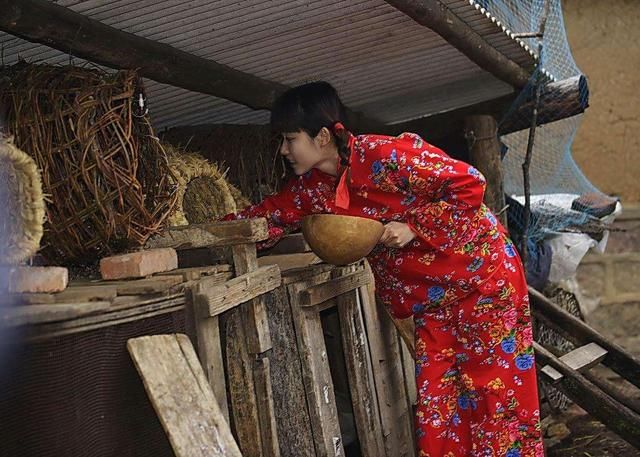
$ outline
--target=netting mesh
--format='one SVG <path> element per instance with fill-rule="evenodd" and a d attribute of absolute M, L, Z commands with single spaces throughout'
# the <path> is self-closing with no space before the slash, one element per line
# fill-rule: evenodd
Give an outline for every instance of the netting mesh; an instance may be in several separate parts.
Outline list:
<path fill-rule="evenodd" d="M 588 103 L 588 89 L 571 53 L 567 39 L 560 0 L 469 0 L 485 14 L 491 16 L 505 32 L 521 42 L 522 46 L 537 56 L 537 67 L 529 82 L 500 122 L 501 137 L 506 152 L 503 159 L 505 192 L 515 199 L 513 205 L 524 204 L 525 186 L 523 171 L 530 135 L 530 128 L 510 133 L 508 126 L 517 125 L 531 125 L 537 85 L 540 83 L 542 93 L 538 107 L 538 124 L 535 133 L 529 169 L 531 204 L 532 213 L 541 212 L 543 217 L 533 219 L 526 232 L 530 239 L 539 240 L 551 232 L 561 231 L 569 226 L 575 227 L 593 220 L 588 205 L 577 210 L 573 200 L 587 194 L 594 196 L 602 195 L 583 174 L 572 157 L 571 146 L 581 120 L 581 115 Z M 516 209 L 516 213 L 509 216 L 517 222 L 512 230 L 524 230 L 523 212 Z M 542 38 L 535 35 L 542 30 Z"/>
<path fill-rule="evenodd" d="M 7 345 L 8 336 L 19 339 L 19 335 L 3 333 L 3 368 L 0 374 L 0 456 L 69 457 L 91 456 L 96 457 L 170 457 L 174 455 L 168 440 L 146 394 L 141 380 L 126 349 L 126 343 L 129 338 L 145 335 L 185 332 L 184 311 L 166 314 L 85 332 L 52 338 L 38 343 Z"/>
<path fill-rule="evenodd" d="M 551 248 L 544 241 L 563 231 L 583 232 L 593 236 L 604 229 L 599 220 L 611 207 L 611 201 L 607 200 L 584 175 L 572 157 L 571 147 L 581 121 L 581 114 L 588 105 L 588 86 L 573 58 L 567 40 L 560 0 L 469 0 L 494 18 L 506 33 L 519 40 L 524 48 L 534 53 L 537 58 L 537 66 L 528 83 L 499 123 L 503 148 L 504 187 L 509 207 L 509 230 L 526 256 L 527 279 L 532 286 L 542 290 L 550 276 Z M 536 340 L 541 344 L 555 348 L 560 353 L 567 353 L 573 346 L 553 330 L 536 322 Z M 547 286 L 547 294 L 560 306 L 578 317 L 582 317 L 575 295 L 560 288 Z M 554 408 L 563 409 L 569 404 L 569 400 L 543 381 L 542 388 L 549 403 Z M 533 138 L 530 126 L 534 123 L 534 105 L 536 109 L 537 120 Z M 525 211 L 526 193 L 530 194 L 530 212 Z M 526 160 L 529 151 L 528 179 L 525 178 L 524 164 Z"/>

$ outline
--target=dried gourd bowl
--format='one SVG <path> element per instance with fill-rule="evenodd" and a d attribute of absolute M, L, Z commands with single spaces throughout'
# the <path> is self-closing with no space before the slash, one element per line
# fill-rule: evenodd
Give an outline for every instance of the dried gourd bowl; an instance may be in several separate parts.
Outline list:
<path fill-rule="evenodd" d="M 305 217 L 302 222 L 302 231 L 305 239 L 315 254 L 327 263 L 335 265 L 347 265 L 361 259 L 370 253 L 381 237 L 384 231 L 383 224 L 375 220 L 353 216 L 325 214 L 316 214 Z"/>

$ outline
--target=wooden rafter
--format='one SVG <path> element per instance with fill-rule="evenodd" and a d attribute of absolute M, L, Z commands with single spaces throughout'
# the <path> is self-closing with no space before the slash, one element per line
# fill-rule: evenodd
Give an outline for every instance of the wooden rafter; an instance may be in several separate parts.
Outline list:
<path fill-rule="evenodd" d="M 451 11 L 448 7 L 438 0 L 384 0 L 389 4 L 413 19 L 418 23 L 431 29 L 464 54 L 477 65 L 495 76 L 499 79 L 517 88 L 523 88 L 528 82 L 531 72 L 509 59 L 484 40 L 480 35 Z"/>

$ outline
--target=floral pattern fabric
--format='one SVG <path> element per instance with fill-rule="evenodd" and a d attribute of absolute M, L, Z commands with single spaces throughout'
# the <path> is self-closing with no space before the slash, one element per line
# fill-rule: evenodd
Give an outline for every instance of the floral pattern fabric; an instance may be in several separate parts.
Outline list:
<path fill-rule="evenodd" d="M 335 205 L 337 178 L 315 169 L 290 181 L 281 192 L 226 219 L 265 217 L 269 225 L 269 240 L 258 247 L 270 247 L 287 233 L 298 228 L 304 215 L 319 213 L 342 214 L 376 219 L 384 223 L 395 221 L 407 223 L 417 235 L 404 248 L 389 248 L 379 244 L 368 256 L 376 281 L 376 292 L 395 317 L 402 318 L 413 316 L 416 324 L 416 378 L 419 395 L 416 422 L 419 457 L 454 456 L 543 456 L 539 419 L 539 410 L 527 289 L 522 266 L 516 251 L 499 222 L 483 203 L 485 179 L 474 167 L 450 157 L 415 134 L 406 133 L 399 136 L 363 135 L 356 137 L 348 169 L 349 206 L 345 209 Z"/>

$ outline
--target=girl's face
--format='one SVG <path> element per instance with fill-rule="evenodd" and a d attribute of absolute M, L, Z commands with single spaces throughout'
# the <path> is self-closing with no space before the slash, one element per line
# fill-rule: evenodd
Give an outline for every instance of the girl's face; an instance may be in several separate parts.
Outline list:
<path fill-rule="evenodd" d="M 282 134 L 283 138 L 279 152 L 291 165 L 296 175 L 302 175 L 314 168 L 322 169 L 328 158 L 328 156 L 323 139 L 322 133 L 313 138 L 303 131 L 297 132 L 287 132 Z"/>

